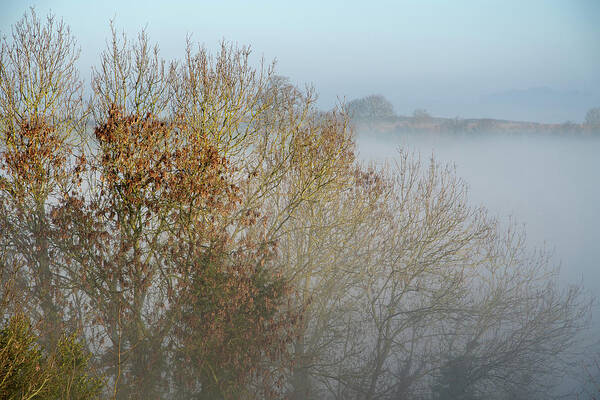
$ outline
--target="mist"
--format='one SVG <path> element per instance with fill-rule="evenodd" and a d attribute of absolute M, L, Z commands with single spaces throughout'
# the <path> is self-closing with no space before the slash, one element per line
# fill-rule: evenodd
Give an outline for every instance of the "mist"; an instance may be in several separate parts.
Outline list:
<path fill-rule="evenodd" d="M 318 103 L 321 108 L 328 109 L 341 102 L 379 92 L 391 100 L 399 114 L 409 114 L 416 108 L 426 108 L 436 115 L 451 117 L 483 117 L 545 122 L 582 121 L 587 109 L 600 104 L 600 80 L 597 72 L 600 66 L 600 35 L 597 24 L 599 5 L 594 0 L 560 1 L 493 1 L 485 5 L 470 1 L 420 3 L 405 1 L 350 2 L 346 1 L 287 3 L 264 1 L 258 7 L 238 0 L 220 3 L 150 2 L 133 1 L 125 3 L 114 0 L 91 4 L 64 1 L 28 0 L 24 2 L 4 1 L 0 18 L 0 32 L 10 33 L 10 24 L 17 20 L 29 6 L 34 6 L 42 14 L 52 11 L 70 25 L 81 45 L 81 75 L 87 79 L 110 32 L 107 24 L 111 21 L 133 38 L 140 29 L 145 29 L 159 45 L 163 55 L 179 57 L 183 50 L 186 35 L 212 49 L 216 49 L 221 39 L 253 47 L 256 58 L 270 62 L 276 58 L 279 71 L 300 87 L 311 83 L 319 92 Z"/>
<path fill-rule="evenodd" d="M 0 275 L 0 396 L 37 399 L 376 400 L 475 400 L 596 399 L 600 384 L 600 267 L 600 185 L 600 105 L 598 4 L 588 1 L 568 3 L 553 1 L 475 3 L 345 2 L 263 3 L 261 7 L 240 1 L 209 4 L 110 2 L 87 5 L 66 1 L 52 3 L 42 0 L 7 6 L 0 17 Z"/>
<path fill-rule="evenodd" d="M 359 155 L 363 160 L 379 163 L 393 161 L 400 149 L 416 153 L 423 159 L 434 157 L 437 161 L 454 165 L 458 174 L 469 186 L 469 198 L 473 205 L 482 205 L 502 221 L 511 217 L 525 225 L 530 247 L 548 247 L 554 254 L 554 261 L 562 266 L 561 274 L 565 282 L 583 282 L 596 296 L 600 295 L 600 249 L 597 245 L 600 241 L 600 187 L 598 183 L 600 167 L 600 138 L 528 135 L 484 134 L 476 135 L 399 135 L 395 138 L 387 136 L 378 138 L 361 131 L 357 140 Z"/>
<path fill-rule="evenodd" d="M 483 206 L 504 225 L 515 221 L 524 226 L 527 236 L 527 245 L 530 250 L 547 249 L 552 253 L 551 263 L 559 268 L 562 286 L 581 284 L 596 301 L 591 313 L 590 328 L 579 337 L 582 353 L 574 365 L 581 365 L 590 361 L 586 353 L 588 346 L 596 347 L 600 328 L 600 306 L 597 300 L 600 296 L 600 223 L 600 187 L 598 183 L 600 167 L 600 137 L 492 133 L 475 135 L 462 133 L 404 134 L 400 132 L 384 135 L 371 132 L 363 127 L 358 131 L 357 142 L 359 157 L 365 162 L 385 167 L 393 164 L 401 152 L 409 152 L 421 159 L 431 158 L 454 167 L 458 176 L 466 182 L 472 206 Z M 558 389 L 571 396 L 581 390 L 581 381 L 570 376 L 564 379 Z"/>

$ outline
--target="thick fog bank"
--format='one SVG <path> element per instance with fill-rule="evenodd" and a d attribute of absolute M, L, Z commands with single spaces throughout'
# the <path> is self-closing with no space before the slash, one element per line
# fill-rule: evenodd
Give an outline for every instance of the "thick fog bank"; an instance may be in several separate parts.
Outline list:
<path fill-rule="evenodd" d="M 553 136 L 480 135 L 475 137 L 470 136 L 410 135 L 381 139 L 359 135 L 357 140 L 360 157 L 366 160 L 380 162 L 394 157 L 399 147 L 419 153 L 423 159 L 433 155 L 437 160 L 455 164 L 458 175 L 469 184 L 471 202 L 485 206 L 492 214 L 505 220 L 510 216 L 525 224 L 530 246 L 545 246 L 554 251 L 556 263 L 561 263 L 561 275 L 566 282 L 574 283 L 583 281 L 585 287 L 599 297 L 600 293 L 600 191 L 600 138 L 564 138 Z M 597 323 L 599 316 L 593 316 Z"/>

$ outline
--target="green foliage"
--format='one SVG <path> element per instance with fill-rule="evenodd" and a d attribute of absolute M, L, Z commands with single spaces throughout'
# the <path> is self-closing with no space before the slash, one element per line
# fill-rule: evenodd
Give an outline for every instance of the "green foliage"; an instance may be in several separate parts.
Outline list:
<path fill-rule="evenodd" d="M 47 378 L 41 372 L 42 356 L 39 348 L 35 342 L 35 336 L 31 331 L 29 323 L 23 315 L 16 315 L 0 332 L 0 373 L 1 381 L 0 386 L 1 400 L 21 398 L 25 399 L 34 398 L 43 390 L 46 385 Z"/>
<path fill-rule="evenodd" d="M 63 338 L 59 341 L 57 351 L 52 364 L 49 367 L 54 379 L 51 380 L 51 386 L 52 398 L 69 399 L 88 399 L 97 397 L 103 385 L 103 380 L 91 373 L 88 367 L 90 356 L 83 348 L 82 344 L 78 341 L 75 334 Z"/>
<path fill-rule="evenodd" d="M 89 355 L 84 352 L 83 348 L 74 335 L 63 337 L 52 354 L 45 355 L 37 344 L 38 338 L 33 331 L 27 318 L 22 314 L 16 314 L 8 322 L 0 331 L 0 400 L 24 399 L 49 400 L 61 399 L 78 400 L 97 398 L 103 386 L 103 381 L 89 373 L 88 368 Z"/>

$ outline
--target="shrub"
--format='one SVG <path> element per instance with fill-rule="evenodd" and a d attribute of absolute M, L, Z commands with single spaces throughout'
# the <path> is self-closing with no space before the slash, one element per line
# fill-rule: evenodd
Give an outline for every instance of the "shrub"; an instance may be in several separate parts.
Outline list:
<path fill-rule="evenodd" d="M 64 336 L 58 343 L 56 349 L 50 354 L 44 354 L 37 343 L 38 338 L 34 332 L 27 317 L 22 314 L 15 314 L 0 331 L 0 399 L 34 399 L 38 400 L 51 399 L 67 399 L 72 400 L 97 398 L 103 386 L 102 379 L 91 374 L 88 367 L 89 356 L 78 341 L 75 335 Z"/>

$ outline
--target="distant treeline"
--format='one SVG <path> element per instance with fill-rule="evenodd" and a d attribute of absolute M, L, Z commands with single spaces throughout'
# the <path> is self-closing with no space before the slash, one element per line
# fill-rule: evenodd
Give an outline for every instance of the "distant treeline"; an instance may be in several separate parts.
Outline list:
<path fill-rule="evenodd" d="M 501 133 L 520 134 L 527 133 L 565 135 L 600 135 L 600 108 L 594 108 L 588 111 L 585 122 L 579 123 L 568 121 L 558 124 L 516 121 L 486 118 L 452 118 L 434 117 L 425 110 L 417 109 L 412 116 L 399 116 L 394 113 L 391 103 L 381 95 L 374 95 L 354 100 L 348 103 L 348 112 L 359 131 L 368 131 L 377 134 L 420 133 L 454 133 L 458 134 L 481 133 Z"/>

